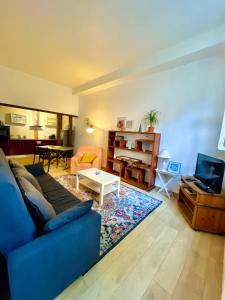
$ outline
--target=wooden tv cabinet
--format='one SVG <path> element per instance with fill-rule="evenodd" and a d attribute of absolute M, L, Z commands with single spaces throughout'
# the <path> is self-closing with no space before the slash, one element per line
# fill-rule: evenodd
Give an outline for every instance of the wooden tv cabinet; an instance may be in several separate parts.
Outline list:
<path fill-rule="evenodd" d="M 179 206 L 184 217 L 193 229 L 198 230 L 214 233 L 221 234 L 225 235 L 225 190 L 220 194 L 214 194 L 205 192 L 196 186 L 194 182 L 198 179 L 188 176 L 190 177 L 182 177 L 180 186 L 178 202 Z"/>

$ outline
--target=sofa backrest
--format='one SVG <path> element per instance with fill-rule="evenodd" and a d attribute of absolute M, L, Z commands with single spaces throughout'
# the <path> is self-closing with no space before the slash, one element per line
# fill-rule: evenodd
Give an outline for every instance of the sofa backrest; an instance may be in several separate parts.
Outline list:
<path fill-rule="evenodd" d="M 27 209 L 25 204 L 21 193 L 14 176 L 10 168 L 7 160 L 1 148 L 0 149 L 0 252 L 5 256 L 12 250 L 19 246 L 24 244 L 34 239 L 36 230 L 35 225 Z"/>
<path fill-rule="evenodd" d="M 97 146 L 85 145 L 86 146 L 82 146 L 78 147 L 77 152 L 77 154 L 82 155 L 86 153 L 94 153 L 99 157 L 101 158 L 102 156 L 102 148 Z"/>

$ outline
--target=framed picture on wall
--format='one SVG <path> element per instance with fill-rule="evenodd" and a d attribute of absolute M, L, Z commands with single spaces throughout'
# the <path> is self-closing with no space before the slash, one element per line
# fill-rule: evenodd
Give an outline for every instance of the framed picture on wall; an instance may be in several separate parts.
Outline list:
<path fill-rule="evenodd" d="M 117 126 L 116 124 L 117 129 L 122 130 L 120 131 L 124 131 L 126 128 L 126 117 L 118 117 L 117 120 Z"/>
<path fill-rule="evenodd" d="M 181 167 L 181 163 L 177 162 L 169 161 L 167 168 L 167 171 L 175 174 L 180 174 Z"/>
<path fill-rule="evenodd" d="M 133 121 L 131 120 L 127 120 L 126 123 L 126 128 L 130 129 L 133 128 Z"/>
<path fill-rule="evenodd" d="M 48 117 L 46 119 L 46 125 L 45 126 L 49 128 L 56 128 L 57 126 L 57 119 L 56 118 Z"/>
<path fill-rule="evenodd" d="M 27 119 L 26 115 L 17 114 L 11 113 L 10 116 L 10 120 L 12 124 L 22 125 L 26 125 L 27 121 Z"/>

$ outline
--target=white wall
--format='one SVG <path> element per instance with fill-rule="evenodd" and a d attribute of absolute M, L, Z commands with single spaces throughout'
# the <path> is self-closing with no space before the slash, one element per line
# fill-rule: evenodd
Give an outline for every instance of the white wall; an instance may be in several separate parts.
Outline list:
<path fill-rule="evenodd" d="M 116 121 L 117 117 L 126 117 L 134 121 L 134 129 L 137 130 L 145 112 L 151 109 L 156 109 L 161 112 L 160 123 L 156 131 L 161 133 L 161 149 L 167 148 L 172 156 L 172 160 L 182 162 L 182 174 L 193 174 L 196 161 L 196 154 L 200 152 L 225 159 L 225 152 L 221 152 L 217 150 L 218 141 L 220 132 L 223 114 L 225 107 L 225 57 L 219 56 L 220 55 L 197 61 L 172 69 L 134 80 L 128 83 L 91 94 L 80 96 L 79 103 L 79 116 L 78 145 L 87 144 L 95 144 L 104 147 L 104 166 L 106 159 L 107 137 L 108 129 L 115 129 Z M 92 135 L 88 135 L 85 131 L 83 119 L 88 116 L 96 128 Z"/>
<path fill-rule="evenodd" d="M 23 106 L 64 113 L 78 115 L 78 97 L 72 94 L 72 89 L 67 87 L 62 86 L 36 77 L 17 71 L 4 67 L 0 66 L 0 102 L 5 103 Z"/>
<path fill-rule="evenodd" d="M 2 106 L 0 104 L 0 120 L 4 122 L 6 124 L 10 125 L 10 135 L 12 139 L 17 139 L 19 135 L 22 138 L 33 139 L 34 137 L 34 131 L 30 130 L 30 126 L 34 125 L 36 120 L 36 112 L 32 111 L 33 110 L 21 109 L 12 107 Z M 46 127 L 46 121 L 47 117 L 56 119 L 56 114 L 54 114 L 41 112 L 39 113 L 40 119 L 40 125 L 43 126 L 43 130 L 39 131 L 38 135 L 40 139 L 48 139 L 50 135 L 54 134 L 56 137 L 56 128 L 52 128 Z M 25 115 L 27 119 L 27 123 L 24 125 L 12 124 L 9 115 L 11 113 Z"/>

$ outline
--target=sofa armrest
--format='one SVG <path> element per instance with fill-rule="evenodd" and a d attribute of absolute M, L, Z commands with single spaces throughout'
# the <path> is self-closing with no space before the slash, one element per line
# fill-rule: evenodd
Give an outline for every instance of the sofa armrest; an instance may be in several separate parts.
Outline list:
<path fill-rule="evenodd" d="M 65 210 L 57 215 L 46 223 L 44 227 L 44 232 L 49 232 L 53 230 L 55 230 L 65 225 L 66 224 L 71 222 L 81 217 L 85 214 L 89 212 L 93 204 L 93 200 L 89 200 L 87 201 L 81 202 L 73 207 Z"/>
<path fill-rule="evenodd" d="M 78 154 L 76 154 L 76 155 L 71 158 L 71 160 L 74 161 L 72 162 L 76 164 L 80 163 L 81 159 L 82 159 L 82 155 Z"/>
<path fill-rule="evenodd" d="M 8 263 L 9 282 L 11 295 L 12 299 L 17 300 L 21 299 L 26 300 L 30 299 L 34 300 L 38 299 L 46 300 L 55 298 L 61 292 L 78 277 L 86 272 L 91 266 L 97 262 L 99 258 L 100 238 L 101 217 L 98 213 L 91 211 L 80 218 L 58 229 L 48 233 L 17 249 L 10 253 L 7 259 Z"/>
<path fill-rule="evenodd" d="M 100 157 L 96 157 L 92 163 L 92 167 L 96 168 L 101 169 L 101 158 Z"/>
<path fill-rule="evenodd" d="M 43 163 L 37 163 L 35 164 L 25 165 L 25 167 L 32 175 L 36 177 L 36 176 L 40 176 L 44 174 L 45 174 L 44 165 Z"/>

